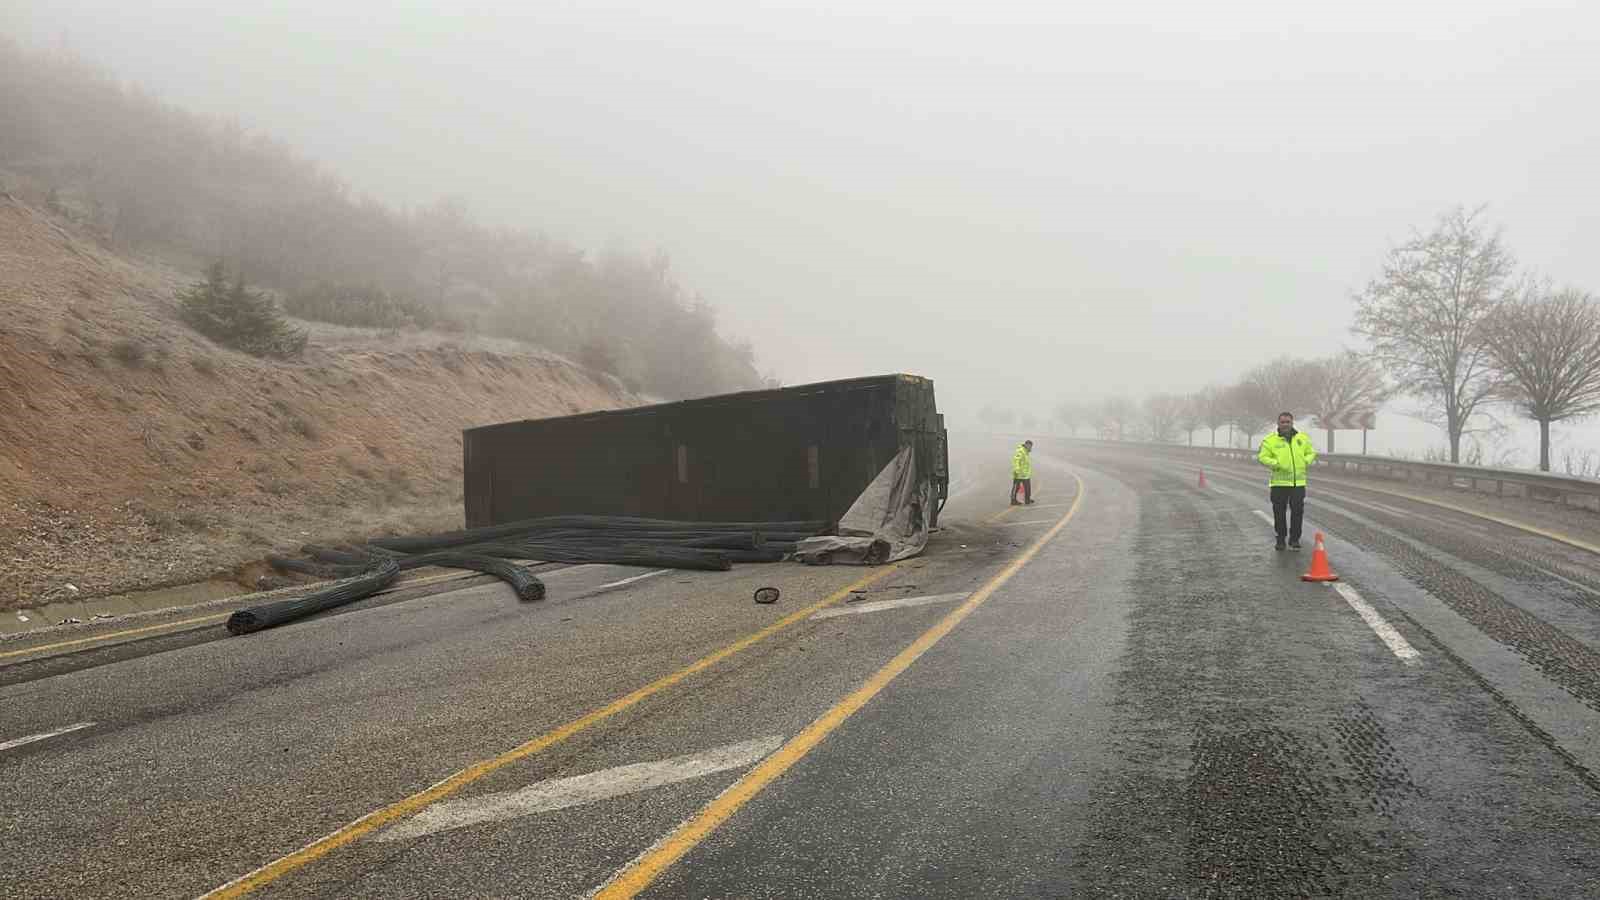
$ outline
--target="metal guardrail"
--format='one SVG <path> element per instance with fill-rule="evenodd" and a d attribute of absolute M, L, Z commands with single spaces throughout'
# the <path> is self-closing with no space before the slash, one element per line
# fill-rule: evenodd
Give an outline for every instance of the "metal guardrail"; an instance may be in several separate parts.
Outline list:
<path fill-rule="evenodd" d="M 1520 497 L 1600 512 L 1600 480 L 1524 470 L 1472 466 L 1353 454 L 1319 454 L 1316 470 L 1481 493 L 1504 497 Z M 1083 438 L 1069 438 L 1073 442 L 1111 447 L 1132 445 L 1147 449 L 1187 456 L 1206 456 L 1255 465 L 1256 452 L 1235 448 L 1208 447 L 1133 441 L 1122 442 Z"/>

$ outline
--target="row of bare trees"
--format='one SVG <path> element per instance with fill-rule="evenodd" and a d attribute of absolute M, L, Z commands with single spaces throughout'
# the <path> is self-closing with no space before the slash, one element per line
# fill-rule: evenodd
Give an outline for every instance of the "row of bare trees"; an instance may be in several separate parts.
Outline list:
<path fill-rule="evenodd" d="M 1092 404 L 1063 403 L 1056 410 L 1056 421 L 1076 435 L 1082 428 L 1108 439 L 1136 439 L 1168 442 L 1180 439 L 1193 445 L 1196 432 L 1208 432 L 1210 446 L 1217 446 L 1218 433 L 1225 430 L 1228 442 L 1249 444 L 1272 426 L 1280 412 L 1291 411 L 1304 428 L 1314 419 L 1324 419 L 1350 410 L 1375 409 L 1393 393 L 1379 371 L 1366 359 L 1352 351 L 1318 359 L 1278 358 L 1253 368 L 1234 384 L 1210 385 L 1190 394 L 1156 393 L 1139 401 L 1117 395 Z M 1326 445 L 1333 448 L 1333 431 L 1327 431 Z"/>
<path fill-rule="evenodd" d="M 1421 402 L 1413 414 L 1440 427 L 1448 437 L 1450 462 L 1461 462 L 1462 437 L 1480 426 L 1491 406 L 1508 406 L 1540 427 L 1539 469 L 1551 469 L 1551 423 L 1584 418 L 1600 412 L 1600 298 L 1520 272 L 1500 233 L 1484 224 L 1482 211 L 1459 208 L 1442 215 L 1432 228 L 1392 248 L 1380 273 L 1356 297 L 1353 330 L 1369 347 L 1318 359 L 1279 358 L 1248 371 L 1234 384 L 1209 386 L 1189 395 L 1155 394 L 1138 401 L 1117 395 L 1094 403 L 1064 403 L 1056 411 L 1056 421 L 1075 434 L 1082 428 L 1109 439 L 1186 440 L 1192 443 L 1196 431 L 1208 430 L 1214 447 L 1218 431 L 1226 428 L 1232 442 L 1248 444 L 1271 427 L 1279 411 L 1292 411 L 1303 429 L 1344 412 L 1375 409 L 1399 395 Z M 1324 445 L 1335 450 L 1336 433 L 1325 429 Z"/>

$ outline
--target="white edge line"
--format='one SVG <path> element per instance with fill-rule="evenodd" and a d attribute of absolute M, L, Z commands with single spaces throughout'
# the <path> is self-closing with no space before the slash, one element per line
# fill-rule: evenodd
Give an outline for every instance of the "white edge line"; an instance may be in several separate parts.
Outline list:
<path fill-rule="evenodd" d="M 784 745 L 786 739 L 778 734 L 663 760 L 625 765 L 590 773 L 538 782 L 523 788 L 434 804 L 407 820 L 390 827 L 375 838 L 381 842 L 407 840 L 481 824 L 510 820 L 602 801 L 753 765 Z"/>
<path fill-rule="evenodd" d="M 94 722 L 80 722 L 49 732 L 25 736 L 0 743 L 0 752 L 91 727 L 97 723 Z"/>
<path fill-rule="evenodd" d="M 1017 522 L 1001 523 L 1001 527 L 1017 527 L 1047 524 L 1053 524 L 1059 520 L 1053 519 L 1048 519 L 1044 520 L 1030 520 Z"/>
<path fill-rule="evenodd" d="M 814 621 L 848 615 L 869 613 L 896 608 L 920 606 L 966 599 L 970 595 L 963 593 L 913 596 L 830 608 L 819 612 L 809 618 Z"/>
<path fill-rule="evenodd" d="M 619 587 L 631 584 L 664 574 L 673 570 L 667 569 L 660 569 L 605 584 L 600 585 L 593 589 L 595 591 L 601 591 Z"/>
<path fill-rule="evenodd" d="M 1256 515 L 1271 524 L 1275 524 L 1275 521 L 1271 515 L 1264 511 L 1259 509 L 1255 509 L 1251 511 Z"/>
<path fill-rule="evenodd" d="M 547 579 L 574 574 L 590 568 L 596 568 L 605 564 L 595 563 L 580 563 L 566 566 L 540 574 L 540 578 Z"/>
<path fill-rule="evenodd" d="M 1334 584 L 1335 589 L 1399 659 L 1407 665 L 1415 664 L 1419 657 L 1418 651 L 1389 623 L 1349 585 L 1343 582 Z"/>
<path fill-rule="evenodd" d="M 1398 509 L 1394 507 L 1381 504 L 1376 504 L 1368 503 L 1368 507 L 1402 518 L 1414 518 L 1413 514 Z M 1359 506 L 1359 501 L 1353 501 L 1347 497 L 1337 498 L 1348 502 L 1356 502 Z"/>

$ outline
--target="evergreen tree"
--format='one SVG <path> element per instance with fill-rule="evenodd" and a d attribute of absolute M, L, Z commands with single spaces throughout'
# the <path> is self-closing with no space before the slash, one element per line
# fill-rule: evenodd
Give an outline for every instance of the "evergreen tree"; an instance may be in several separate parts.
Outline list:
<path fill-rule="evenodd" d="M 289 324 L 270 298 L 247 287 L 241 275 L 230 283 L 222 262 L 215 262 L 208 267 L 205 279 L 193 285 L 180 295 L 183 319 L 192 327 L 215 342 L 255 355 L 288 358 L 300 356 L 307 344 L 307 334 Z"/>

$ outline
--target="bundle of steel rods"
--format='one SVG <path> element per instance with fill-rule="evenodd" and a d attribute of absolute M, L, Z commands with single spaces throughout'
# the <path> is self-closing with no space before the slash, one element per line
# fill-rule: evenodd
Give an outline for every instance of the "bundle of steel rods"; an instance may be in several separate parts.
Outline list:
<path fill-rule="evenodd" d="M 240 635 L 279 625 L 370 596 L 394 581 L 400 573 L 400 567 L 391 559 L 374 567 L 368 572 L 338 583 L 303 597 L 274 602 L 236 611 L 227 619 L 226 626 L 230 633 Z"/>
<path fill-rule="evenodd" d="M 778 562 L 794 551 L 796 542 L 829 530 L 828 523 L 818 521 L 748 522 L 688 522 L 637 518 L 580 515 L 548 517 L 435 535 L 377 538 L 362 546 L 306 546 L 301 550 L 310 559 L 270 556 L 267 562 L 279 571 L 346 580 L 303 597 L 241 610 L 228 619 L 228 629 L 236 635 L 256 631 L 370 596 L 388 586 L 401 571 L 427 566 L 468 569 L 491 574 L 509 583 L 524 602 L 544 599 L 544 584 L 518 560 L 574 564 L 597 563 L 657 568 L 724 571 L 734 563 Z"/>
<path fill-rule="evenodd" d="M 653 537 L 664 542 L 680 543 L 686 540 L 723 537 L 744 533 L 759 537 L 769 535 L 775 540 L 796 540 L 815 535 L 827 529 L 827 522 L 812 521 L 731 523 L 727 522 L 686 522 L 624 517 L 594 516 L 559 516 L 524 520 L 498 525 L 428 536 L 373 539 L 372 545 L 401 552 L 414 553 L 462 545 L 507 539 L 536 539 L 546 535 L 569 539 L 595 541 Z"/>

